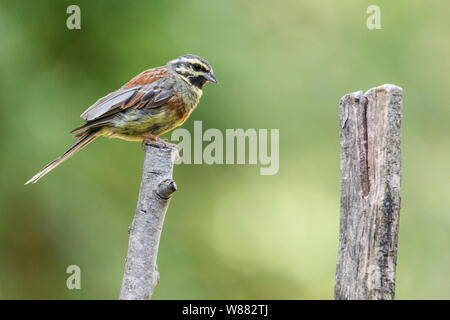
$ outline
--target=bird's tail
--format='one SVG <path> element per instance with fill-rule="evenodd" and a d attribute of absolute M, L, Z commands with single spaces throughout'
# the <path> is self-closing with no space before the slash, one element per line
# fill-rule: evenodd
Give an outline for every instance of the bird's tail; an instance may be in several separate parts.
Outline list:
<path fill-rule="evenodd" d="M 25 184 L 35 183 L 41 178 L 60 164 L 70 157 L 83 148 L 98 137 L 98 131 L 90 131 L 92 132 L 87 132 L 80 136 L 78 140 L 63 154 L 59 157 L 48 164 L 40 171 L 29 180 Z"/>

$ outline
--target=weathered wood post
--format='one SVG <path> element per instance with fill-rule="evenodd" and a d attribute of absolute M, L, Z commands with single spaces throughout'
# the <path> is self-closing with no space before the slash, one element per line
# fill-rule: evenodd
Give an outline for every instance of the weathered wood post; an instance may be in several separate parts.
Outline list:
<path fill-rule="evenodd" d="M 172 174 L 176 152 L 175 148 L 161 143 L 145 142 L 144 147 L 146 152 L 144 162 L 142 178 L 138 202 L 134 218 L 131 226 L 129 230 L 129 243 L 124 274 L 120 295 L 120 299 L 127 300 L 139 300 L 150 299 L 156 286 L 159 281 L 159 275 L 156 264 L 160 238 L 165 215 L 169 204 L 172 193 L 176 191 L 176 185 L 172 178 Z"/>
<path fill-rule="evenodd" d="M 401 190 L 401 128 L 402 106 L 402 89 L 394 85 L 387 84 L 371 89 L 364 94 L 361 91 L 345 95 L 340 102 L 341 185 L 340 226 L 339 246 L 335 286 L 335 299 L 394 299 Z"/>

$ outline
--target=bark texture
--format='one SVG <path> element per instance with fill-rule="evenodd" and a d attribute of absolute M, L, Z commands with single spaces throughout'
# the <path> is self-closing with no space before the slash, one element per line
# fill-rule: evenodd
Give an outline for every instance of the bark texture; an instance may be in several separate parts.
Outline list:
<path fill-rule="evenodd" d="M 361 91 L 345 95 L 340 102 L 341 185 L 340 229 L 338 257 L 335 286 L 335 299 L 395 299 L 395 279 L 401 193 L 401 128 L 402 106 L 402 89 L 394 85 L 386 84 L 369 90 L 365 94 Z"/>
<path fill-rule="evenodd" d="M 159 281 L 159 274 L 157 270 L 157 257 L 161 233 L 165 216 L 170 200 L 171 195 L 176 189 L 176 185 L 172 178 L 173 167 L 176 153 L 176 149 L 161 143 L 145 142 L 144 147 L 146 152 L 138 202 L 134 218 L 131 226 L 129 229 L 129 242 L 124 274 L 120 295 L 120 299 L 127 300 L 139 300 L 150 299 L 156 286 Z"/>

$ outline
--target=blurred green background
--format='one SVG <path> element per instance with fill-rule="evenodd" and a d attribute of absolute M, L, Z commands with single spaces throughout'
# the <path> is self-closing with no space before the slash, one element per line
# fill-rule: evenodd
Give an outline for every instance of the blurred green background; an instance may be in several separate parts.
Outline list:
<path fill-rule="evenodd" d="M 174 175 L 179 188 L 166 216 L 158 261 L 161 281 L 155 292 L 154 299 L 332 299 L 339 225 L 339 148 L 338 103 L 344 94 L 390 82 L 404 87 L 403 141 L 403 186 L 397 276 L 397 299 L 450 299 L 450 165 L 450 89 L 450 1 L 271 1 L 267 0 L 237 1 L 0 1 L 0 96 L 1 100 L 0 217 L 0 299 L 116 299 L 119 293 L 128 241 L 127 228 L 132 220 L 136 204 L 144 154 L 139 144 L 101 138 L 33 186 L 22 184 L 74 141 L 69 131 L 83 122 L 77 117 L 97 99 L 121 86 L 137 73 L 185 53 L 199 54 L 211 62 L 220 85 L 206 85 L 201 103 L 183 127 L 192 132 L 194 120 L 203 120 L 203 128 L 280 128 L 280 170 L 276 176 L 260 176 L 258 165 L 176 165 Z M 66 29 L 66 7 L 73 3 L 81 7 L 81 30 Z M 81 290 L 66 289 L 66 267 L 73 264 L 81 267 Z M 367 7 L 372 4 L 380 5 L 382 30 L 366 29 Z"/>

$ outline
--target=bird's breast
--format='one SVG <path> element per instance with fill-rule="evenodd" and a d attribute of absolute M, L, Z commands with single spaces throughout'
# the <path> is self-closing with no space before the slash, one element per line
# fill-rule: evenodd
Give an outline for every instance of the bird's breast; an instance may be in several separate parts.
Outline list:
<path fill-rule="evenodd" d="M 189 111 L 185 110 L 182 104 L 168 104 L 157 108 L 149 109 L 144 108 L 131 110 L 117 116 L 111 125 L 107 127 L 104 135 L 133 141 L 138 140 L 142 140 L 143 135 L 147 133 L 158 136 L 173 129 L 183 123 L 189 115 Z"/>
<path fill-rule="evenodd" d="M 201 89 L 192 85 L 185 80 L 183 79 L 179 79 L 176 83 L 175 85 L 177 94 L 179 98 L 183 101 L 184 105 L 185 108 L 190 112 L 197 106 L 203 93 Z"/>

